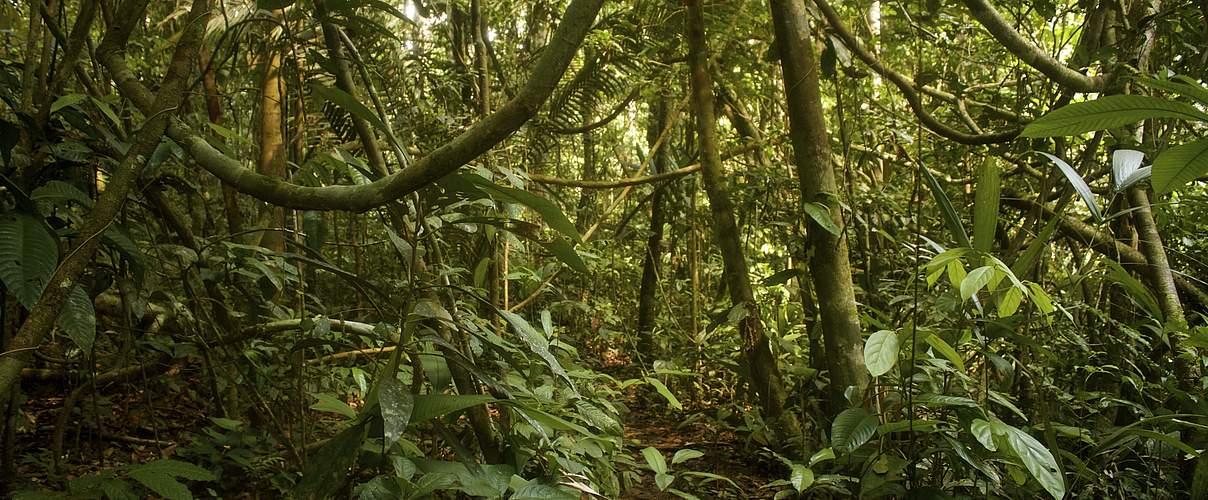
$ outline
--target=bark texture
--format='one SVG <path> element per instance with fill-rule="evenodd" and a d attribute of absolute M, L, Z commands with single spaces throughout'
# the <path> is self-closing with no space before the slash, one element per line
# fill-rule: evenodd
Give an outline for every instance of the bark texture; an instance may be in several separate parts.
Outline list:
<path fill-rule="evenodd" d="M 754 297 L 739 229 L 734 219 L 734 209 L 729 192 L 729 183 L 722 173 L 722 160 L 719 152 L 712 80 L 708 67 L 708 50 L 705 36 L 702 4 L 701 0 L 688 0 L 687 6 L 686 28 L 691 76 L 691 99 L 696 116 L 696 127 L 702 166 L 701 171 L 712 214 L 714 234 L 724 263 L 723 273 L 733 306 L 744 310 L 739 328 L 749 369 L 750 383 L 759 397 L 761 406 L 769 419 L 782 434 L 793 436 L 800 435 L 800 428 L 794 414 L 785 410 L 786 391 L 776 359 L 772 353 L 761 322 L 759 306 Z"/>
<path fill-rule="evenodd" d="M 802 212 L 802 216 L 808 221 L 809 245 L 812 252 L 809 268 L 818 299 L 817 303 L 824 340 L 831 393 L 829 398 L 832 414 L 847 407 L 843 394 L 850 386 L 861 392 L 869 382 L 863 358 L 863 338 L 857 310 L 846 242 L 842 236 L 844 223 L 841 211 L 830 205 L 837 205 L 839 191 L 833 169 L 821 100 L 819 73 L 804 5 L 800 1 L 784 0 L 771 0 L 770 5 L 783 76 L 788 109 L 790 137 L 794 152 L 794 160 L 803 203 L 818 203 L 828 207 L 835 226 L 841 229 L 838 235 L 829 232 Z"/>

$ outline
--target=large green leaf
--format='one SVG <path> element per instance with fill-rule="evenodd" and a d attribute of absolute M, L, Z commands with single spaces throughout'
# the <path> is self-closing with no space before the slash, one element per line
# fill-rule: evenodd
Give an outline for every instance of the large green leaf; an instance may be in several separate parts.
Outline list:
<path fill-rule="evenodd" d="M 1208 173 L 1208 137 L 1203 137 L 1189 143 L 1169 148 L 1161 153 L 1156 157 L 1152 166 L 1151 181 L 1154 189 L 1159 193 L 1164 193 L 1172 191 Z"/>
<path fill-rule="evenodd" d="M 566 236 L 576 243 L 582 243 L 582 238 L 574 225 L 554 202 L 526 191 L 499 185 L 481 176 L 474 174 L 463 174 L 459 176 L 478 188 L 499 196 L 508 201 L 521 204 L 537 212 L 550 227 Z"/>
<path fill-rule="evenodd" d="M 882 330 L 874 333 L 866 340 L 863 353 L 866 366 L 869 372 L 874 376 L 880 376 L 890 371 L 898 359 L 899 344 L 895 331 Z"/>
<path fill-rule="evenodd" d="M 1032 436 L 1019 429 L 996 420 L 993 424 L 996 434 L 1002 433 L 1006 436 L 1008 444 L 1023 463 L 1025 467 L 1050 494 L 1056 499 L 1062 499 L 1065 494 L 1065 487 L 1063 475 L 1050 451 Z"/>
<path fill-rule="evenodd" d="M 484 395 L 460 395 L 438 394 L 412 395 L 414 404 L 410 418 L 412 424 L 421 422 L 471 407 L 497 401 L 492 396 Z"/>
<path fill-rule="evenodd" d="M 662 454 L 657 448 L 651 447 L 645 447 L 641 452 L 651 470 L 659 474 L 664 474 L 668 472 L 666 461 Z"/>
<path fill-rule="evenodd" d="M 876 416 L 869 413 L 862 408 L 850 408 L 842 412 L 837 416 L 832 424 L 831 437 L 831 447 L 850 452 L 858 448 L 868 441 L 876 432 L 879 423 Z"/>
<path fill-rule="evenodd" d="M 982 266 L 968 273 L 962 280 L 960 284 L 960 295 L 963 300 L 968 300 L 990 282 L 993 277 L 995 269 L 991 266 Z"/>
<path fill-rule="evenodd" d="M 594 427 L 608 433 L 619 436 L 623 434 L 623 427 L 617 420 L 589 400 L 584 398 L 575 399 L 574 407 L 583 418 Z"/>
<path fill-rule="evenodd" d="M 802 205 L 803 210 L 821 227 L 828 232 L 835 236 L 840 236 L 840 230 L 834 221 L 828 207 L 820 203 L 814 202 L 807 202 Z"/>
<path fill-rule="evenodd" d="M 957 351 L 941 337 L 933 334 L 925 337 L 925 342 L 930 345 L 935 352 L 941 355 L 954 365 L 959 371 L 964 372 L 965 368 L 963 359 Z"/>
<path fill-rule="evenodd" d="M 990 422 L 982 419 L 974 419 L 970 425 L 970 430 L 979 443 L 981 443 L 988 451 L 997 451 L 997 443 L 993 440 L 994 429 Z"/>
<path fill-rule="evenodd" d="M 1093 100 L 1066 105 L 1047 114 L 1027 125 L 1021 133 L 1021 137 L 1050 137 L 1075 135 L 1118 127 L 1153 118 L 1171 118 L 1208 121 L 1208 115 L 1188 104 L 1163 98 L 1138 95 L 1111 95 Z"/>
<path fill-rule="evenodd" d="M 87 208 L 91 208 L 93 204 L 93 200 L 81 190 L 75 186 L 66 182 L 57 180 L 52 180 L 33 190 L 29 197 L 34 200 L 44 200 L 52 202 L 62 202 L 73 201 Z"/>
<path fill-rule="evenodd" d="M 311 406 L 310 409 L 339 414 L 350 419 L 354 419 L 358 416 L 356 410 L 333 394 L 321 393 L 312 394 L 318 401 Z"/>
<path fill-rule="evenodd" d="M 191 463 L 169 459 L 160 459 L 140 465 L 135 467 L 134 470 L 150 471 L 165 474 L 173 477 L 199 481 L 213 481 L 218 478 L 211 471 Z"/>
<path fill-rule="evenodd" d="M 92 300 L 87 291 L 81 286 L 77 285 L 70 292 L 59 314 L 58 323 L 61 330 L 68 335 L 79 349 L 86 353 L 91 353 L 96 335 L 96 316 Z"/>
<path fill-rule="evenodd" d="M 812 470 L 803 464 L 794 463 L 791 468 L 790 475 L 790 483 L 797 492 L 802 492 L 812 486 L 815 480 L 815 476 Z"/>
<path fill-rule="evenodd" d="M 1097 221 L 1103 221 L 1102 213 L 1095 199 L 1095 195 L 1079 173 L 1065 161 L 1058 157 L 1045 152 L 1038 152 L 1042 155 L 1050 159 L 1060 170 L 1075 189 Z"/>
<path fill-rule="evenodd" d="M 941 215 L 957 243 L 959 247 L 971 247 L 968 235 L 958 214 L 955 210 L 950 200 L 944 192 L 938 180 L 926 167 L 921 169 L 931 191 L 939 206 Z"/>
<path fill-rule="evenodd" d="M 1147 87 L 1164 90 L 1195 100 L 1201 105 L 1208 106 L 1208 88 L 1185 76 L 1178 75 L 1170 79 L 1139 78 L 1135 79 Z"/>
<path fill-rule="evenodd" d="M 156 494 L 168 500 L 191 500 L 194 498 L 188 487 L 176 480 L 171 475 L 159 472 L 136 469 L 129 472 L 128 476 L 142 484 Z"/>
<path fill-rule="evenodd" d="M 28 309 L 32 309 L 55 270 L 58 262 L 58 246 L 55 238 L 49 234 L 39 220 L 26 214 L 15 212 L 11 212 L 0 216 L 0 276 L 7 291 L 15 296 L 20 303 Z"/>
<path fill-rule="evenodd" d="M 973 245 L 976 250 L 988 251 L 992 248 L 998 219 L 1001 188 L 1000 183 L 1000 169 L 997 159 L 990 155 L 983 162 L 979 171 L 975 196 L 973 225 L 974 229 Z"/>
<path fill-rule="evenodd" d="M 392 376 L 387 376 L 381 381 L 379 400 L 384 427 L 384 435 L 387 445 L 394 443 L 403 433 L 410 423 L 415 405 L 414 397 L 409 392 L 405 384 Z"/>

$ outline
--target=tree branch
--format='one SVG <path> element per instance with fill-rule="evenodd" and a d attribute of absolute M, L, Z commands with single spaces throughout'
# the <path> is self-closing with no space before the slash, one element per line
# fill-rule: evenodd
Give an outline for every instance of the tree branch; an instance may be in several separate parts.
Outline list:
<path fill-rule="evenodd" d="M 1020 33 L 1015 30 L 987 0 L 962 0 L 975 18 L 1011 53 L 1055 82 L 1071 90 L 1082 92 L 1100 92 L 1105 88 L 1106 76 L 1089 77 L 1065 65 L 1025 39 Z"/>
<path fill-rule="evenodd" d="M 410 167 L 367 184 L 312 187 L 299 185 L 256 173 L 219 151 L 182 121 L 174 120 L 167 130 L 167 135 L 181 145 L 199 165 L 243 193 L 274 205 L 299 209 L 364 211 L 400 198 L 434 182 L 478 157 L 511 135 L 535 115 L 555 88 L 593 23 L 604 0 L 573 0 L 567 8 L 562 21 L 534 67 L 529 80 L 515 97 L 456 137 L 413 163 Z M 149 92 L 134 76 L 119 53 L 109 53 L 100 60 L 109 70 L 122 95 L 145 110 L 150 102 Z"/>
<path fill-rule="evenodd" d="M 853 35 L 826 0 L 815 0 L 815 3 L 832 28 L 848 47 L 854 53 L 868 66 L 898 87 L 914 113 L 925 127 L 942 136 L 962 144 L 975 145 L 1007 142 L 1013 140 L 1022 129 L 1016 128 L 999 132 L 983 134 L 970 134 L 953 128 L 939 121 L 924 108 L 919 93 L 912 79 L 903 74 L 885 66 Z"/>

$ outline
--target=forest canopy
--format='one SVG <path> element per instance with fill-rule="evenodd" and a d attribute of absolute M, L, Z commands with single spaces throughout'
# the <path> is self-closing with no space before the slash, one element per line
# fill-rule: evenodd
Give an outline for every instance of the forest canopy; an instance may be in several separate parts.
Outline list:
<path fill-rule="evenodd" d="M 1208 85 L 1208 3 L 1158 0 L 856 0 L 682 0 L 0 0 L 0 496 L 24 499 L 161 497 L 448 498 L 1208 498 Z"/>

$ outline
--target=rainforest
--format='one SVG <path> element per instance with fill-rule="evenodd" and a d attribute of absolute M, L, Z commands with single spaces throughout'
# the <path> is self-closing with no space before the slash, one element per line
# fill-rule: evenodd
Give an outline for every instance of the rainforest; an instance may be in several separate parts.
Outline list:
<path fill-rule="evenodd" d="M 0 499 L 354 498 L 625 499 L 801 498 L 1208 499 L 1208 2 L 1174 0 L 0 0 Z"/>

